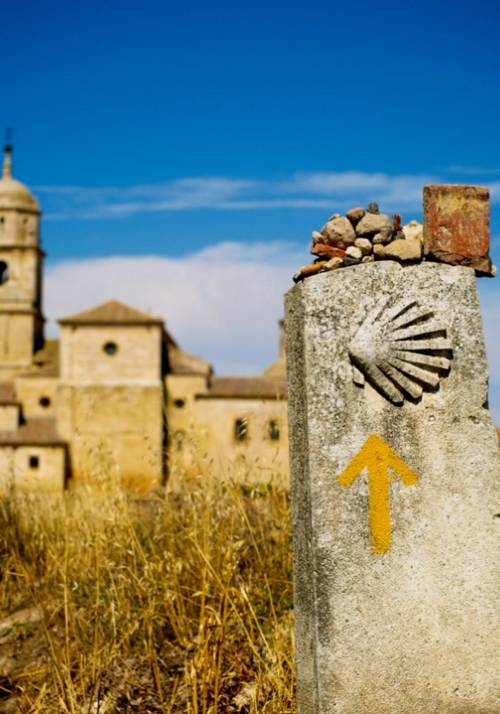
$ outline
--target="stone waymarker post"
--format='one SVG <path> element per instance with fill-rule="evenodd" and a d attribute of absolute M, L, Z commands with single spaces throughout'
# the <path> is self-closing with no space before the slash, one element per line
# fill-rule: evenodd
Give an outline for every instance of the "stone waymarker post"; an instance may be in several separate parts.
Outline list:
<path fill-rule="evenodd" d="M 291 289 L 286 296 L 286 313 L 295 562 L 295 600 L 299 714 L 494 714 L 500 712 L 500 460 L 497 437 L 487 406 L 487 365 L 474 272 L 472 268 L 427 262 L 409 267 L 387 260 L 363 264 L 310 277 Z"/>

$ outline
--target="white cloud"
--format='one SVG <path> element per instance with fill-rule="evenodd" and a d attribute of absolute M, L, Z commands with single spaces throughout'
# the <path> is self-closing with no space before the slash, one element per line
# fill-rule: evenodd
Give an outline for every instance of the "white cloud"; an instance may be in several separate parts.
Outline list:
<path fill-rule="evenodd" d="M 297 173 L 289 180 L 276 185 L 276 189 L 285 193 L 302 193 L 337 198 L 342 206 L 347 201 L 351 202 L 358 201 L 362 205 L 374 199 L 380 202 L 383 207 L 419 207 L 422 199 L 422 188 L 426 184 L 438 181 L 437 177 L 430 175 L 390 175 L 383 173 L 369 173 L 357 171 L 339 172 Z"/>
<path fill-rule="evenodd" d="M 173 211 L 203 208 L 223 208 L 227 202 L 239 200 L 258 186 L 257 182 L 241 179 L 232 179 L 222 177 L 186 178 L 158 184 L 92 188 L 73 186 L 37 186 L 34 190 L 47 198 L 48 208 L 46 219 L 76 219 L 125 217 L 139 213 Z"/>
<path fill-rule="evenodd" d="M 459 174 L 473 176 L 477 176 L 500 175 L 500 168 L 490 167 L 469 166 L 457 165 L 451 165 L 445 170 L 449 173 Z"/>
<path fill-rule="evenodd" d="M 171 258 L 156 256 L 114 257 L 62 262 L 48 267 L 45 283 L 45 309 L 50 321 L 47 332 L 54 334 L 56 330 L 54 319 L 92 306 L 106 300 L 115 298 L 165 318 L 168 329 L 183 348 L 204 357 L 214 363 L 217 373 L 249 374 L 259 372 L 276 357 L 278 346 L 278 321 L 283 315 L 283 293 L 293 284 L 291 277 L 299 265 L 308 261 L 306 250 L 299 252 L 294 245 L 282 241 L 256 244 L 221 243 L 190 256 Z"/>
<path fill-rule="evenodd" d="M 193 210 L 247 210 L 308 208 L 329 210 L 346 208 L 354 203 L 362 205 L 376 199 L 385 210 L 420 210 L 422 188 L 426 183 L 439 182 L 439 177 L 428 175 L 394 175 L 356 171 L 339 172 L 298 172 L 282 179 L 257 180 L 241 178 L 215 177 L 182 178 L 158 184 L 117 187 L 90 188 L 73 186 L 39 186 L 34 190 L 42 196 L 48 220 L 121 218 L 140 213 Z"/>

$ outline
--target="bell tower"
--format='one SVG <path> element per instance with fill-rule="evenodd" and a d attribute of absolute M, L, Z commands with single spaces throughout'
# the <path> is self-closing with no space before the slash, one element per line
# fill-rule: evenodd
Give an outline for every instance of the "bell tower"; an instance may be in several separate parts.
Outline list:
<path fill-rule="evenodd" d="M 0 380 L 6 380 L 19 369 L 29 367 L 32 363 L 34 352 L 43 345 L 43 320 L 41 308 L 41 289 L 43 253 L 39 243 L 39 227 L 41 211 L 36 200 L 27 187 L 12 177 L 12 146 L 6 142 L 3 151 L 3 174 L 0 180 Z"/>

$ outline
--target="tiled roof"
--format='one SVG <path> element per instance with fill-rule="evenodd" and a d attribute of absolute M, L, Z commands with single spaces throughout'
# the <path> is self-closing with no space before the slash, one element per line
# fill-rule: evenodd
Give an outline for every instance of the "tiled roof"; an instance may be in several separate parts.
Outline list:
<path fill-rule="evenodd" d="M 178 375 L 196 375 L 209 376 L 212 372 L 212 364 L 203 359 L 185 352 L 177 347 L 169 345 L 169 359 L 170 373 Z"/>
<path fill-rule="evenodd" d="M 30 371 L 19 373 L 18 377 L 25 378 L 59 378 L 59 365 L 47 365 L 45 366 L 31 369 Z"/>
<path fill-rule="evenodd" d="M 281 356 L 275 361 L 265 370 L 262 373 L 262 377 L 270 379 L 286 379 L 286 360 L 284 356 Z"/>
<path fill-rule="evenodd" d="M 207 394 L 198 394 L 196 398 L 228 398 L 251 399 L 282 399 L 286 398 L 287 393 L 285 380 L 279 379 L 273 380 L 260 377 L 214 377 L 211 381 Z"/>
<path fill-rule="evenodd" d="M 160 317 L 155 317 L 124 304 L 116 300 L 111 300 L 88 310 L 69 316 L 61 318 L 58 322 L 63 325 L 66 324 L 89 325 L 107 325 L 111 324 L 130 325 L 145 325 L 150 324 L 163 325 L 163 321 Z"/>
<path fill-rule="evenodd" d="M 46 339 L 42 348 L 36 351 L 33 357 L 33 363 L 37 366 L 45 366 L 49 364 L 58 364 L 59 360 L 59 339 Z"/>
<path fill-rule="evenodd" d="M 23 372 L 19 373 L 19 377 L 27 377 L 31 378 L 42 377 L 50 377 L 55 378 L 59 376 L 59 340 L 53 339 L 46 340 L 43 347 L 36 351 L 33 357 L 33 367 Z"/>
<path fill-rule="evenodd" d="M 14 384 L 7 382 L 0 382 L 0 404 L 8 404 L 17 403 Z"/>
<path fill-rule="evenodd" d="M 37 417 L 29 419 L 14 431 L 0 431 L 0 445 L 31 445 L 35 446 L 42 445 L 51 446 L 64 445 L 65 443 L 56 430 L 54 418 Z"/>

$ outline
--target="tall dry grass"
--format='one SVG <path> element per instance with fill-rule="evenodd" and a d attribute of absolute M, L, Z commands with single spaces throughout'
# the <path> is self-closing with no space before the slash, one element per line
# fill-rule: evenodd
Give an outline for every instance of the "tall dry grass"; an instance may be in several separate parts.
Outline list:
<path fill-rule="evenodd" d="M 270 483 L 257 485 L 222 482 L 208 476 L 171 483 L 167 493 L 144 499 L 133 498 L 116 488 L 80 489 L 52 499 L 12 493 L 0 502 L 0 659 L 0 708 L 33 714 L 108 714 L 115 712 L 214 714 L 218 712 L 283 713 L 294 711 L 294 686 L 289 498 L 286 489 Z"/>

